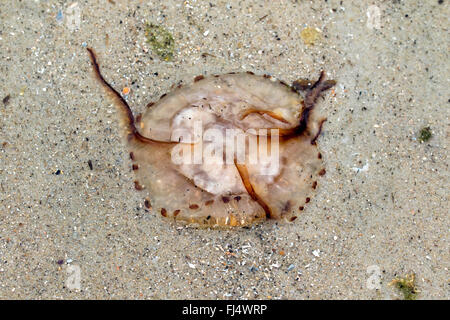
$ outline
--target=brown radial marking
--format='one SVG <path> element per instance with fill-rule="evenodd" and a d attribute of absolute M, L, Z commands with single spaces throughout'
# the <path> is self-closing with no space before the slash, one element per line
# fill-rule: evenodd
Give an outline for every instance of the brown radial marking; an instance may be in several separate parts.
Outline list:
<path fill-rule="evenodd" d="M 246 71 L 247 74 L 254 75 L 254 73 L 250 71 Z"/>
<path fill-rule="evenodd" d="M 235 200 L 238 202 L 241 200 L 241 196 L 235 196 L 234 199 Z"/>
<path fill-rule="evenodd" d="M 178 209 L 173 212 L 173 216 L 176 217 L 180 212 L 180 210 Z"/>
<path fill-rule="evenodd" d="M 326 171 L 325 169 L 321 169 L 318 174 L 320 176 L 321 176 L 325 175 Z"/>
<path fill-rule="evenodd" d="M 165 143 L 172 144 L 178 142 L 174 142 L 168 141 L 170 142 L 160 141 L 154 140 L 143 136 L 139 133 L 135 126 L 134 116 L 133 115 L 131 109 L 128 104 L 118 91 L 117 91 L 105 80 L 100 71 L 100 68 L 97 61 L 95 53 L 92 48 L 87 48 L 90 55 L 91 61 L 93 65 L 95 73 L 97 77 L 100 81 L 115 98 L 120 102 L 121 108 L 125 113 L 127 117 L 127 124 L 126 126 L 129 131 L 131 135 L 139 141 L 145 143 Z M 164 94 L 161 98 L 165 96 Z"/>
<path fill-rule="evenodd" d="M 138 170 L 139 168 L 140 167 L 136 164 L 133 164 L 132 166 L 132 170 Z"/>
<path fill-rule="evenodd" d="M 275 119 L 284 123 L 290 124 L 289 123 L 289 121 L 288 121 L 279 115 L 271 111 L 266 110 L 250 109 L 248 110 L 246 110 L 241 117 L 241 121 L 242 120 L 249 115 L 253 113 L 257 113 L 261 115 L 266 114 Z"/>
<path fill-rule="evenodd" d="M 248 193 L 254 201 L 258 202 L 263 209 L 264 209 L 267 218 L 271 218 L 272 216 L 271 210 L 270 208 L 264 201 L 255 191 L 250 181 L 248 171 L 245 165 L 239 164 L 238 164 L 235 159 L 235 165 L 238 171 L 242 181 Z"/>
<path fill-rule="evenodd" d="M 151 205 L 149 200 L 147 199 L 145 199 L 144 202 L 144 204 L 147 209 L 151 209 Z"/>
<path fill-rule="evenodd" d="M 200 207 L 196 204 L 192 204 L 188 207 L 193 210 L 194 210 L 199 208 Z"/>
<path fill-rule="evenodd" d="M 208 206 L 213 204 L 214 202 L 214 200 L 209 200 L 205 202 L 205 206 Z"/>
<path fill-rule="evenodd" d="M 167 210 L 165 208 L 161 208 L 160 211 L 162 216 L 167 217 Z"/>
<path fill-rule="evenodd" d="M 316 144 L 316 141 L 320 135 L 322 130 L 323 124 L 327 119 L 326 118 L 322 119 L 319 123 L 319 129 L 315 136 L 314 137 L 311 141 L 311 144 L 314 145 Z"/>
<path fill-rule="evenodd" d="M 314 181 L 312 185 L 312 188 L 315 189 L 316 189 L 317 185 L 317 181 Z"/>
<path fill-rule="evenodd" d="M 292 222 L 297 219 L 297 216 L 292 216 L 289 221 Z"/>
<path fill-rule="evenodd" d="M 318 155 L 318 159 L 322 159 L 322 155 L 319 151 Z"/>
<path fill-rule="evenodd" d="M 135 159 L 134 154 L 135 153 L 131 152 L 129 154 L 131 160 L 134 161 Z"/>
<path fill-rule="evenodd" d="M 300 211 L 303 211 L 304 209 L 303 205 L 302 207 L 301 205 L 299 208 Z"/>
<path fill-rule="evenodd" d="M 146 107 L 149 108 L 155 104 L 154 102 L 149 102 Z"/>
<path fill-rule="evenodd" d="M 224 197 L 223 195 L 222 200 L 224 203 L 228 203 L 230 200 L 230 198 L 225 196 Z"/>
<path fill-rule="evenodd" d="M 305 200 L 305 203 L 309 203 L 310 202 L 310 198 L 308 196 Z"/>

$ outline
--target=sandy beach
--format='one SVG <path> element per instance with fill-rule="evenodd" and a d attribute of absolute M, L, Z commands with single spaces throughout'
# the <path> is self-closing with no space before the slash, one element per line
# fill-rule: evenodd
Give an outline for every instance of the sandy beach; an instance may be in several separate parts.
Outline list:
<path fill-rule="evenodd" d="M 86 0 L 82 1 L 4 0 L 0 7 L 0 299 L 405 299 L 391 280 L 414 273 L 418 299 L 450 299 L 449 194 L 450 186 L 448 154 L 449 124 L 449 1 L 287 1 L 174 1 Z M 316 193 L 294 223 L 268 221 L 251 227 L 226 230 L 192 228 L 176 224 L 145 208 L 142 194 L 135 190 L 131 162 L 119 128 L 116 107 L 94 75 L 86 48 L 94 48 L 104 76 L 120 93 L 127 89 L 125 97 L 135 114 L 143 112 L 149 102 L 156 101 L 178 83 L 191 83 L 195 76 L 247 71 L 271 75 L 288 83 L 301 78 L 316 79 L 322 70 L 338 84 L 324 94 L 316 107 L 327 117 L 318 144 L 327 172 L 319 181 Z M 174 41 L 167 56 L 148 41 L 147 25 L 160 26 Z"/>

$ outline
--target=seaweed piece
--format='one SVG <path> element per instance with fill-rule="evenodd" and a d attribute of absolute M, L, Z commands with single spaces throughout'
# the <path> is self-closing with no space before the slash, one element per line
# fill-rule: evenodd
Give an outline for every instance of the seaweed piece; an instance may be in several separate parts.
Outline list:
<path fill-rule="evenodd" d="M 426 142 L 430 140 L 432 136 L 432 132 L 430 127 L 424 127 L 419 131 L 419 135 L 418 138 L 420 142 Z"/>
<path fill-rule="evenodd" d="M 402 278 L 395 278 L 395 279 L 391 281 L 390 285 L 395 285 L 400 292 L 404 295 L 404 299 L 407 300 L 415 300 L 417 297 L 418 291 L 415 284 L 415 275 L 416 274 L 412 273 Z"/>
<path fill-rule="evenodd" d="M 171 33 L 161 26 L 151 23 L 147 23 L 145 29 L 145 33 L 148 43 L 152 46 L 152 51 L 156 53 L 159 57 L 166 61 L 172 60 L 174 54 L 175 46 L 175 42 L 173 37 Z"/>

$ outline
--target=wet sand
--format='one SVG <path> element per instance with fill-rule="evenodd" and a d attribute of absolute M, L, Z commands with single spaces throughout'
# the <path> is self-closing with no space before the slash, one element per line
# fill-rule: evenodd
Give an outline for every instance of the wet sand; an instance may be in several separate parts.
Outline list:
<path fill-rule="evenodd" d="M 403 299 L 399 291 L 388 285 L 394 278 L 415 273 L 419 299 L 449 299 L 449 224 L 448 209 L 449 74 L 448 1 L 426 1 L 420 4 L 403 1 L 387 1 L 369 9 L 373 2 L 359 1 L 91 1 L 7 1 L 0 4 L 0 112 L 0 299 Z M 248 228 L 232 230 L 193 229 L 174 224 L 145 209 L 142 194 L 134 190 L 131 162 L 119 131 L 115 106 L 95 78 L 85 47 L 95 48 L 104 76 L 116 89 L 131 88 L 126 98 L 136 115 L 178 82 L 190 83 L 195 76 L 245 71 L 270 74 L 289 83 L 299 78 L 316 79 L 323 68 L 330 79 L 337 79 L 337 86 L 319 101 L 318 107 L 328 119 L 318 142 L 328 172 L 319 181 L 316 195 L 293 224 L 270 222 Z M 145 39 L 145 22 L 164 26 L 174 37 L 175 47 L 172 61 L 161 60 Z M 419 131 L 429 126 L 433 136 L 427 142 L 419 141 Z M 79 276 L 79 290 L 75 277 Z"/>

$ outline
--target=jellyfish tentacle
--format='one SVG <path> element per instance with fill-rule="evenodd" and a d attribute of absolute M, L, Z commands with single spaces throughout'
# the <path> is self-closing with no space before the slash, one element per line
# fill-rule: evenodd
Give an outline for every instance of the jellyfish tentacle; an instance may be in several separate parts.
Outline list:
<path fill-rule="evenodd" d="M 311 140 L 311 144 L 314 145 L 316 144 L 316 141 L 320 135 L 322 131 L 322 129 L 324 122 L 328 119 L 324 118 L 322 119 L 321 119 L 319 123 L 319 127 L 317 132 L 313 138 Z"/>
<path fill-rule="evenodd" d="M 293 90 L 299 93 L 299 92 L 306 91 L 312 88 L 314 84 L 314 82 L 310 80 L 306 79 L 301 79 L 294 81 L 291 86 Z M 325 80 L 323 84 L 324 88 L 323 90 L 325 90 L 329 89 L 335 85 L 337 81 L 333 80 Z"/>
<path fill-rule="evenodd" d="M 160 141 L 148 138 L 140 134 L 135 125 L 135 120 L 131 109 L 126 101 L 118 91 L 116 90 L 106 81 L 101 73 L 99 65 L 97 61 L 96 54 L 92 48 L 87 48 L 96 75 L 98 79 L 102 84 L 114 98 L 118 105 L 120 109 L 122 116 L 122 125 L 125 129 L 127 136 L 128 140 L 134 139 L 143 143 L 154 143 L 175 144 L 179 142 L 165 141 Z"/>
<path fill-rule="evenodd" d="M 302 103 L 302 110 L 298 124 L 298 125 L 292 128 L 271 128 L 267 129 L 270 137 L 270 132 L 274 129 L 278 130 L 278 136 L 285 140 L 287 140 L 299 136 L 305 132 L 307 128 L 311 112 L 315 106 L 317 100 L 321 93 L 329 89 L 335 85 L 337 81 L 331 80 L 325 80 L 325 75 L 324 71 L 321 71 L 319 79 L 315 83 L 305 80 L 300 80 L 294 81 L 293 87 L 296 92 L 302 91 L 306 91 L 306 95 Z M 281 119 L 274 117 L 273 112 L 264 110 L 256 110 L 250 110 L 245 113 L 242 118 L 244 118 L 252 113 L 266 114 L 274 118 L 283 122 L 288 122 L 282 118 Z M 323 119 L 319 121 L 319 127 L 318 131 L 311 140 L 311 143 L 314 144 L 321 132 L 323 124 L 327 119 Z M 296 88 L 294 84 L 297 83 Z"/>

